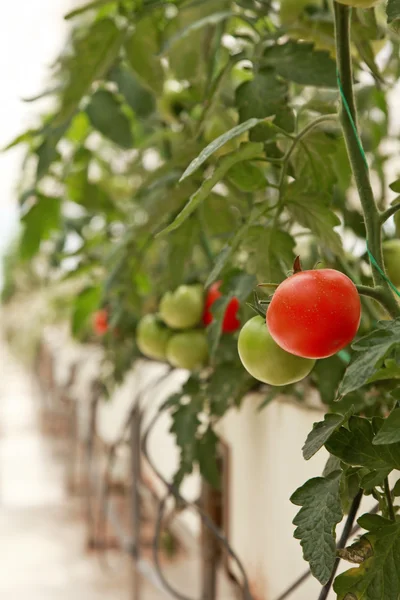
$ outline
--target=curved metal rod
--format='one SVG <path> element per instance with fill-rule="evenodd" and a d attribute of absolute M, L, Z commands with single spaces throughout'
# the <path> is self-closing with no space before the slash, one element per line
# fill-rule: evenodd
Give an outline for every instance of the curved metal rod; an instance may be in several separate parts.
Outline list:
<path fill-rule="evenodd" d="M 120 434 L 112 445 L 109 447 L 106 462 L 103 478 L 103 482 L 100 500 L 100 506 L 99 517 L 100 521 L 97 525 L 97 533 L 103 526 L 104 530 L 103 536 L 106 540 L 107 536 L 107 520 L 106 515 L 108 514 L 109 506 L 110 482 L 117 451 L 120 446 L 124 441 L 131 424 L 132 420 L 139 405 L 140 400 L 144 393 L 150 390 L 155 390 L 160 383 L 167 379 L 170 374 L 172 369 L 170 368 L 147 388 L 139 388 L 134 397 L 133 405 L 129 412 L 127 417 L 120 430 Z"/>
<path fill-rule="evenodd" d="M 242 587 L 244 600 L 254 600 L 251 594 L 247 575 L 244 567 L 241 561 L 229 543 L 225 536 L 213 522 L 205 511 L 195 502 L 188 501 L 181 495 L 176 487 L 165 479 L 154 464 L 149 455 L 147 447 L 149 437 L 162 412 L 157 412 L 148 426 L 143 436 L 141 446 L 142 452 L 153 471 L 164 484 L 168 490 L 168 494 L 161 500 L 154 543 L 155 555 L 158 553 L 158 541 L 161 531 L 161 522 L 165 511 L 165 507 L 168 497 L 172 495 L 176 499 L 187 508 L 192 508 L 197 511 L 203 523 L 216 537 L 236 563 L 241 573 L 243 579 L 243 583 Z M 167 585 L 170 592 L 179 600 L 192 600 L 175 591 L 165 579 L 158 561 L 158 557 L 155 556 L 158 573 L 162 580 Z"/>

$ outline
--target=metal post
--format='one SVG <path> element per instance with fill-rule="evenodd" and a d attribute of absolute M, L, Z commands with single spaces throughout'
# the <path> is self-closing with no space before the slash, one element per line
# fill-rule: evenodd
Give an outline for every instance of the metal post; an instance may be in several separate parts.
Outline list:
<path fill-rule="evenodd" d="M 142 415 L 138 403 L 133 414 L 130 437 L 131 455 L 132 488 L 131 495 L 132 523 L 132 542 L 134 557 L 133 600 L 140 600 L 141 594 L 141 576 L 139 570 L 135 567 L 141 558 L 140 545 L 141 523 L 141 497 L 140 493 L 141 477 L 141 427 Z"/>
<path fill-rule="evenodd" d="M 202 557 L 201 563 L 202 567 L 202 600 L 216 600 L 217 596 L 217 577 L 222 555 L 220 543 L 212 531 L 203 522 L 201 535 Z M 216 527 L 220 528 L 222 523 L 222 496 L 221 491 L 214 488 L 203 480 L 201 498 L 201 503 L 202 507 Z"/>

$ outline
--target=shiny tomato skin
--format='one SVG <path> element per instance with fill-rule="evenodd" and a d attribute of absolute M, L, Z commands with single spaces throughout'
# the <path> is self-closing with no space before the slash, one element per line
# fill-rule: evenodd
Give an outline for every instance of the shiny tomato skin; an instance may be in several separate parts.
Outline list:
<path fill-rule="evenodd" d="M 222 329 L 223 333 L 233 333 L 239 329 L 241 324 L 237 316 L 240 306 L 239 301 L 235 296 L 228 304 L 224 317 Z M 213 316 L 210 310 L 215 301 L 219 299 L 222 295 L 220 288 L 222 284 L 222 281 L 218 281 L 212 284 L 207 293 L 203 318 L 203 322 L 206 327 L 213 322 Z"/>
<path fill-rule="evenodd" d="M 286 351 L 301 357 L 319 359 L 331 356 L 350 344 L 356 335 L 361 320 L 361 302 L 356 287 L 348 277 L 339 271 L 331 269 L 321 269 L 299 272 L 286 279 L 277 289 L 269 306 L 267 314 L 267 321 L 269 332 L 277 344 Z"/>
<path fill-rule="evenodd" d="M 103 335 L 107 332 L 109 327 L 108 322 L 108 314 L 106 310 L 102 309 L 95 312 L 93 320 L 93 326 L 94 330 L 97 335 Z"/>

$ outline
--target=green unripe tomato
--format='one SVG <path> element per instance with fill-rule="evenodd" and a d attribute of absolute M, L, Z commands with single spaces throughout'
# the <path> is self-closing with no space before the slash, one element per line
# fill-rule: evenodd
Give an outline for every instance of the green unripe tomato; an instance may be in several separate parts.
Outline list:
<path fill-rule="evenodd" d="M 201 368 L 207 363 L 209 355 L 207 337 L 204 331 L 198 330 L 192 330 L 175 334 L 171 338 L 167 347 L 167 359 L 173 367 L 191 370 L 195 370 Z"/>
<path fill-rule="evenodd" d="M 400 239 L 391 239 L 393 240 L 388 240 L 383 243 L 383 253 L 384 261 L 388 277 L 396 287 L 400 287 Z"/>
<path fill-rule="evenodd" d="M 190 329 L 198 325 L 202 318 L 204 307 L 204 290 L 202 285 L 181 285 L 173 292 L 167 292 L 160 301 L 159 312 L 161 318 L 167 325 L 173 329 Z"/>
<path fill-rule="evenodd" d="M 338 3 L 353 7 L 366 9 L 377 5 L 380 1 L 381 0 L 336 0 Z"/>
<path fill-rule="evenodd" d="M 156 315 L 149 314 L 142 318 L 137 326 L 136 339 L 137 346 L 143 355 L 154 360 L 166 360 L 167 345 L 171 337 L 172 333 L 157 317 Z"/>
<path fill-rule="evenodd" d="M 268 330 L 265 320 L 260 316 L 255 316 L 245 324 L 240 333 L 238 343 L 238 352 L 243 365 L 250 374 L 256 379 L 264 383 L 275 386 L 282 386 L 300 381 L 308 375 L 314 367 L 316 360 L 301 358 L 293 355 L 280 348 L 272 338 Z"/>

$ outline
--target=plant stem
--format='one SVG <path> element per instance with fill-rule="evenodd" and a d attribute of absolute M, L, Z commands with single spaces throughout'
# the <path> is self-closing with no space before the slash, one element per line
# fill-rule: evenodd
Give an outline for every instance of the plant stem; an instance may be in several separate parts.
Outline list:
<path fill-rule="evenodd" d="M 380 287 L 375 287 L 373 288 L 368 286 L 362 285 L 356 285 L 357 290 L 360 295 L 366 296 L 372 298 L 381 303 L 385 303 L 385 297 L 383 288 L 379 286 Z"/>
<path fill-rule="evenodd" d="M 342 88 L 342 92 L 346 100 L 351 117 L 351 119 L 343 103 L 343 98 L 340 117 L 349 157 L 363 210 L 369 248 L 380 268 L 384 271 L 384 266 L 382 249 L 381 216 L 376 205 L 370 181 L 368 167 L 360 150 L 359 143 L 359 135 L 357 125 L 357 114 L 353 89 L 353 78 L 350 39 L 351 8 L 334 1 L 336 48 L 337 54 L 338 72 Z M 382 286 L 384 294 L 380 301 L 394 318 L 400 315 L 400 309 L 392 293 L 388 284 L 375 267 L 371 265 L 373 278 L 375 286 Z"/>
<path fill-rule="evenodd" d="M 359 509 L 363 493 L 361 489 L 354 499 L 349 512 L 343 531 L 337 546 L 338 549 L 344 549 L 350 535 L 352 531 L 354 521 L 357 515 L 358 509 Z M 340 558 L 338 557 L 335 562 L 334 568 L 330 578 L 326 585 L 323 588 L 317 600 L 326 600 L 328 596 L 335 578 L 338 567 L 340 562 Z"/>
<path fill-rule="evenodd" d="M 400 203 L 399 203 L 389 207 L 389 208 L 380 214 L 380 218 L 381 224 L 385 223 L 388 219 L 400 210 Z"/>
<path fill-rule="evenodd" d="M 389 483 L 388 477 L 386 477 L 384 481 L 384 487 L 386 500 L 388 511 L 389 517 L 392 521 L 396 520 L 392 496 Z"/>

